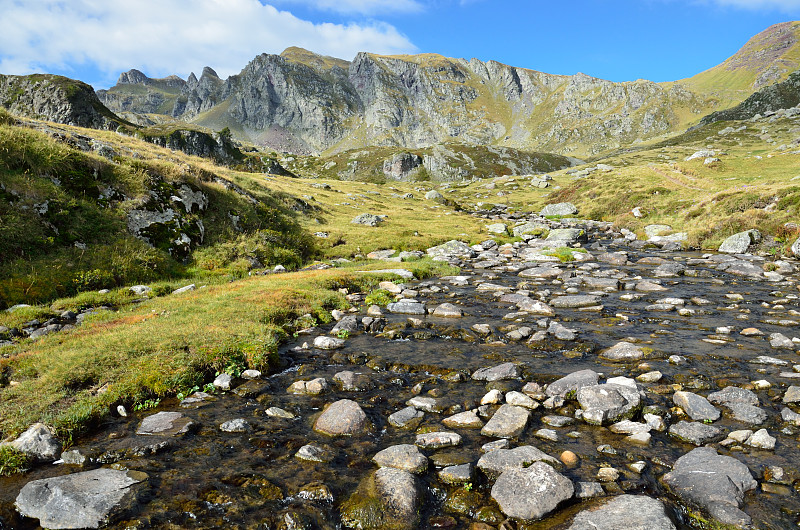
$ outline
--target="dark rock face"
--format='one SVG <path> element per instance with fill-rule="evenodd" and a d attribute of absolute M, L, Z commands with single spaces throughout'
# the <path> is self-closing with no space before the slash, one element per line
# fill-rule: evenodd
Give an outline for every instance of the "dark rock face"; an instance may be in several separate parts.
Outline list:
<path fill-rule="evenodd" d="M 91 86 L 82 82 L 55 75 L 36 74 L 27 76 L 0 75 L 0 105 L 15 114 L 28 117 L 82 127 L 102 129 L 115 128 L 123 122 L 101 103 Z"/>
<path fill-rule="evenodd" d="M 794 107 L 800 103 L 800 72 L 793 72 L 787 80 L 764 88 L 753 94 L 740 104 L 731 108 L 713 113 L 703 118 L 698 126 L 702 126 L 719 121 L 734 120 L 745 120 L 753 117 L 757 114 L 764 114 Z"/>

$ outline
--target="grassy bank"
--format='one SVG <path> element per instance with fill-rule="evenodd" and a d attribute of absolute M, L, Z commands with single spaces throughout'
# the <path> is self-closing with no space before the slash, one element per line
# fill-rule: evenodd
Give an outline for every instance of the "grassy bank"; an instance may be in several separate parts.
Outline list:
<path fill-rule="evenodd" d="M 393 275 L 359 273 L 352 268 L 289 273 L 280 275 L 255 276 L 230 283 L 212 284 L 187 293 L 156 297 L 141 303 L 126 303 L 123 295 L 109 294 L 120 306 L 118 311 L 102 311 L 90 316 L 83 325 L 71 331 L 54 334 L 37 341 L 25 340 L 3 349 L 4 358 L 0 360 L 0 434 L 4 437 L 17 434 L 33 422 L 42 421 L 54 426 L 63 438 L 69 440 L 89 428 L 120 404 L 132 409 L 208 384 L 219 371 L 237 374 L 247 368 L 267 370 L 281 365 L 277 353 L 279 344 L 296 330 L 313 322 L 331 322 L 330 310 L 350 308 L 340 288 L 353 292 L 367 292 L 384 279 L 391 279 Z M 402 265 L 420 277 L 454 272 L 450 267 L 427 260 Z M 87 302 L 79 297 L 59 301 L 51 307 L 29 308 L 24 318 L 56 309 L 78 309 Z M 4 313 L 0 325 L 13 323 L 14 313 Z M 363 264 L 359 269 L 380 268 L 386 264 Z"/>

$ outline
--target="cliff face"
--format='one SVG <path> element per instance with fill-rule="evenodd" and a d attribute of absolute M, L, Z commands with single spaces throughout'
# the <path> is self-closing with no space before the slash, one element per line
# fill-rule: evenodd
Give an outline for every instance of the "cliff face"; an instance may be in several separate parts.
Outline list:
<path fill-rule="evenodd" d="M 793 107 L 800 105 L 800 70 L 790 75 L 786 81 L 769 86 L 760 90 L 749 97 L 743 102 L 735 107 L 710 114 L 701 120 L 700 125 L 704 125 L 718 121 L 729 120 L 743 120 L 752 118 L 757 114 L 763 114 Z"/>
<path fill-rule="evenodd" d="M 27 76 L 0 75 L 0 105 L 17 115 L 83 127 L 104 129 L 114 127 L 120 124 L 121 120 L 102 104 L 90 85 L 60 76 L 39 74 Z"/>
<path fill-rule="evenodd" d="M 683 129 L 735 96 L 721 97 L 713 90 L 718 71 L 724 70 L 727 84 L 733 75 L 743 83 L 762 84 L 781 80 L 798 50 L 799 23 L 787 23 L 763 32 L 723 65 L 685 82 L 659 84 L 647 81 L 616 83 L 578 73 L 573 76 L 552 75 L 489 61 L 451 59 L 437 55 L 389 56 L 360 53 L 350 63 L 291 47 L 281 55 L 259 55 L 238 74 L 223 81 L 208 67 L 198 80 L 193 73 L 183 85 L 174 80 L 170 89 L 136 71 L 125 73 L 117 86 L 99 95 L 112 110 L 147 112 L 173 104 L 166 114 L 215 129 L 227 126 L 239 137 L 277 149 L 307 153 L 336 152 L 373 145 L 418 148 L 449 142 L 505 146 L 585 157 Z M 754 91 L 752 87 L 737 103 Z"/>

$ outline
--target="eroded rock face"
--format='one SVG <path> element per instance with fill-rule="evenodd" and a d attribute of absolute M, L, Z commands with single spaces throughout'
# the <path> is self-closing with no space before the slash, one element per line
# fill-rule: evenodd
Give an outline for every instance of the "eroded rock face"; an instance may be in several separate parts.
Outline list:
<path fill-rule="evenodd" d="M 124 511 L 134 506 L 136 502 L 136 496 L 147 477 L 145 473 L 101 468 L 95 470 L 46 479 L 31 481 L 22 488 L 16 500 L 17 509 L 22 516 L 38 519 L 42 528 L 59 529 L 88 528 L 98 528 L 112 521 Z"/>

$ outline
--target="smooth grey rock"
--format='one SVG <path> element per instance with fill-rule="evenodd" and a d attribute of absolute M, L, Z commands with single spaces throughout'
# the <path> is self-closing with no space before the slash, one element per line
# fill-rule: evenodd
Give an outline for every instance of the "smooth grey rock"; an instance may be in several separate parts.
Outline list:
<path fill-rule="evenodd" d="M 419 434 L 416 436 L 415 443 L 418 446 L 425 449 L 437 449 L 447 447 L 452 447 L 460 445 L 462 441 L 462 437 L 458 433 L 442 431 L 444 432 L 431 432 Z"/>
<path fill-rule="evenodd" d="M 369 430 L 371 426 L 369 421 L 366 415 L 359 405 L 355 401 L 344 399 L 330 404 L 316 420 L 313 427 L 315 431 L 331 436 L 348 436 L 361 434 Z"/>
<path fill-rule="evenodd" d="M 579 308 L 599 305 L 602 297 L 594 295 L 566 295 L 553 298 L 550 302 L 550 306 L 554 308 Z"/>
<path fill-rule="evenodd" d="M 463 242 L 455 240 L 451 240 L 443 244 L 433 247 L 427 249 L 427 254 L 433 258 L 470 258 L 478 254 L 467 244 Z"/>
<path fill-rule="evenodd" d="M 339 385 L 343 391 L 359 392 L 371 389 L 374 385 L 370 379 L 366 375 L 347 370 L 338 372 L 332 377 L 333 381 Z"/>
<path fill-rule="evenodd" d="M 231 389 L 231 384 L 234 378 L 229 374 L 225 373 L 221 373 L 214 379 L 213 384 L 218 390 L 227 391 Z"/>
<path fill-rule="evenodd" d="M 195 284 L 190 284 L 183 287 L 176 289 L 172 292 L 173 295 L 178 294 L 180 294 L 188 292 L 193 291 L 197 288 Z"/>
<path fill-rule="evenodd" d="M 565 246 L 580 241 L 586 241 L 587 239 L 585 231 L 577 228 L 562 228 L 551 230 L 545 240 L 546 241 L 553 245 Z"/>
<path fill-rule="evenodd" d="M 530 411 L 524 408 L 507 404 L 503 404 L 495 413 L 489 421 L 481 430 L 481 434 L 485 436 L 504 438 L 515 438 L 521 434 L 527 425 L 530 415 Z"/>
<path fill-rule="evenodd" d="M 788 388 L 784 394 L 783 399 L 783 403 L 796 403 L 800 402 L 800 386 L 793 385 Z"/>
<path fill-rule="evenodd" d="M 670 472 L 665 475 L 662 480 L 682 501 L 688 504 L 698 506 L 719 522 L 739 527 L 749 525 L 751 521 L 750 517 L 739 509 L 745 493 L 757 487 L 757 483 L 746 465 L 732 457 L 719 455 L 715 449 L 707 447 L 701 447 L 693 450 L 678 459 Z"/>
<path fill-rule="evenodd" d="M 773 333 L 769 335 L 769 342 L 772 347 L 776 349 L 788 349 L 792 350 L 796 349 L 796 346 L 791 339 L 784 335 L 780 333 Z"/>
<path fill-rule="evenodd" d="M 639 360 L 645 356 L 644 350 L 640 347 L 632 343 L 625 341 L 621 341 L 600 353 L 600 357 L 607 360 L 616 361 L 626 361 Z"/>
<path fill-rule="evenodd" d="M 407 529 L 416 528 L 419 520 L 419 513 L 422 502 L 422 497 L 417 480 L 411 473 L 397 469 L 386 467 L 375 471 L 374 478 L 377 491 L 387 511 L 396 519 L 408 523 Z"/>
<path fill-rule="evenodd" d="M 570 374 L 559 379 L 548 385 L 545 390 L 545 394 L 550 397 L 564 397 L 571 392 L 575 392 L 586 386 L 594 386 L 598 385 L 599 374 L 591 369 L 585 369 Z"/>
<path fill-rule="evenodd" d="M 337 335 L 342 332 L 353 333 L 359 330 L 359 318 L 353 315 L 348 315 L 342 317 L 331 330 L 330 333 L 332 335 Z"/>
<path fill-rule="evenodd" d="M 525 520 L 536 520 L 540 519 L 555 509 L 560 503 L 569 499 L 574 495 L 574 487 L 572 481 L 557 472 L 548 464 L 541 462 L 537 462 L 526 468 L 515 468 L 504 471 L 497 480 L 491 490 L 491 496 L 499 505 L 503 513 L 510 517 Z"/>
<path fill-rule="evenodd" d="M 512 232 L 515 237 L 521 237 L 522 235 L 529 234 L 535 232 L 541 232 L 549 230 L 549 227 L 543 223 L 539 222 L 525 222 L 527 223 L 513 227 Z"/>
<path fill-rule="evenodd" d="M 32 425 L 16 439 L 7 444 L 39 462 L 53 462 L 60 456 L 62 447 L 61 443 L 54 437 L 54 430 L 42 423 L 36 423 Z"/>
<path fill-rule="evenodd" d="M 759 231 L 754 229 L 735 234 L 727 238 L 721 245 L 718 250 L 719 252 L 726 253 L 740 254 L 747 252 L 750 245 L 760 242 L 761 238 L 761 235 Z"/>
<path fill-rule="evenodd" d="M 314 340 L 313 344 L 315 348 L 325 350 L 333 350 L 343 348 L 345 345 L 345 340 L 335 337 L 321 336 L 317 336 Z"/>
<path fill-rule="evenodd" d="M 577 514 L 568 530 L 675 530 L 675 524 L 668 518 L 664 504 L 660 500 L 645 496 L 635 495 L 621 495 L 604 502 L 601 506 L 584 510 Z"/>
<path fill-rule="evenodd" d="M 458 465 L 446 467 L 439 471 L 438 475 L 441 481 L 447 484 L 462 484 L 470 482 L 473 480 L 474 472 L 473 463 L 467 463 Z"/>
<path fill-rule="evenodd" d="M 656 267 L 653 271 L 653 276 L 659 278 L 669 278 L 681 276 L 687 271 L 687 266 L 676 262 L 667 262 Z"/>
<path fill-rule="evenodd" d="M 728 406 L 732 403 L 737 403 L 737 402 L 755 406 L 759 404 L 758 396 L 750 390 L 732 386 L 728 386 L 722 390 L 709 394 L 707 399 L 711 403 Z"/>
<path fill-rule="evenodd" d="M 387 308 L 390 313 L 420 315 L 426 315 L 426 310 L 425 305 L 419 302 L 406 300 L 401 300 L 401 301 L 387 304 Z"/>
<path fill-rule="evenodd" d="M 230 420 L 223 423 L 219 427 L 221 431 L 231 433 L 238 433 L 249 432 L 252 430 L 252 426 L 243 418 L 238 418 L 236 419 Z"/>
<path fill-rule="evenodd" d="M 731 417 L 735 420 L 753 425 L 759 425 L 763 423 L 767 420 L 768 416 L 767 412 L 758 407 L 741 402 L 733 402 L 725 406 L 727 406 L 731 411 Z"/>
<path fill-rule="evenodd" d="M 526 467 L 535 462 L 544 461 L 557 466 L 558 460 L 535 447 L 530 445 L 524 445 L 511 449 L 498 448 L 486 452 L 478 461 L 477 466 L 489 479 L 494 479 L 503 472 L 509 469 Z"/>
<path fill-rule="evenodd" d="M 630 419 L 641 407 L 641 401 L 638 389 L 625 385 L 607 382 L 601 385 L 583 387 L 577 391 L 577 399 L 583 411 L 583 420 L 594 425 L 604 425 L 618 422 L 625 419 Z"/>
<path fill-rule="evenodd" d="M 674 404 L 682 408 L 692 420 L 699 421 L 707 421 L 705 420 L 716 421 L 720 416 L 720 411 L 713 406 L 707 399 L 695 393 L 684 391 L 678 391 L 673 394 L 673 400 Z"/>
<path fill-rule="evenodd" d="M 463 315 L 461 309 L 457 306 L 453 304 L 447 303 L 443 303 L 436 307 L 433 312 L 433 316 L 447 318 L 461 318 Z"/>
<path fill-rule="evenodd" d="M 440 413 L 445 410 L 445 406 L 441 400 L 436 398 L 423 396 L 414 396 L 407 401 L 406 404 L 420 410 L 427 412 Z"/>
<path fill-rule="evenodd" d="M 411 473 L 420 474 L 425 472 L 428 467 L 428 459 L 418 450 L 417 446 L 410 444 L 401 444 L 388 447 L 379 452 L 373 457 L 373 461 L 381 467 L 389 467 L 403 470 Z"/>
<path fill-rule="evenodd" d="M 483 422 L 474 411 L 469 410 L 451 416 L 442 420 L 442 423 L 449 428 L 481 428 L 484 426 Z"/>
<path fill-rule="evenodd" d="M 506 224 L 502 223 L 494 223 L 486 226 L 488 232 L 496 234 L 504 235 L 508 234 L 508 228 Z"/>
<path fill-rule="evenodd" d="M 112 522 L 128 509 L 136 505 L 136 498 L 141 486 L 135 486 L 147 480 L 147 475 L 140 472 L 102 468 L 94 470 L 50 478 L 31 481 L 23 487 L 16 499 L 15 506 L 21 515 L 36 519 L 43 528 L 57 529 L 98 528 Z"/>
<path fill-rule="evenodd" d="M 395 427 L 411 429 L 416 428 L 422 420 L 424 416 L 423 412 L 412 406 L 408 406 L 392 414 L 388 418 L 388 422 Z"/>
<path fill-rule="evenodd" d="M 538 214 L 543 217 L 554 216 L 568 216 L 577 214 L 578 210 L 573 204 L 566 202 L 563 203 L 551 204 L 546 205 Z"/>
<path fill-rule="evenodd" d="M 576 486 L 575 496 L 579 499 L 587 499 L 601 496 L 606 494 L 600 482 L 591 482 L 581 481 L 576 483 L 575 488 Z"/>
<path fill-rule="evenodd" d="M 424 196 L 426 200 L 438 200 L 443 199 L 443 195 L 437 191 L 436 190 L 432 190 L 427 192 Z"/>
<path fill-rule="evenodd" d="M 178 412 L 159 412 L 143 419 L 138 428 L 135 434 L 144 435 L 177 436 L 182 435 L 190 431 L 196 425 L 191 419 Z"/>
<path fill-rule="evenodd" d="M 296 458 L 311 462 L 329 462 L 333 460 L 335 456 L 329 449 L 311 444 L 308 444 L 301 447 L 295 455 Z"/>
<path fill-rule="evenodd" d="M 515 379 L 519 377 L 519 369 L 516 364 L 509 362 L 492 367 L 479 369 L 472 374 L 472 379 L 482 381 L 497 381 L 502 380 Z"/>
<path fill-rule="evenodd" d="M 770 435 L 766 429 L 760 429 L 752 434 L 745 442 L 749 446 L 761 449 L 770 450 L 774 450 L 777 440 L 776 438 Z"/>
<path fill-rule="evenodd" d="M 712 425 L 708 425 L 698 422 L 693 422 L 681 421 L 670 426 L 669 431 L 670 435 L 680 440 L 699 446 L 708 443 L 721 440 L 724 436 L 722 430 Z"/>

